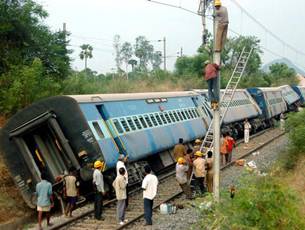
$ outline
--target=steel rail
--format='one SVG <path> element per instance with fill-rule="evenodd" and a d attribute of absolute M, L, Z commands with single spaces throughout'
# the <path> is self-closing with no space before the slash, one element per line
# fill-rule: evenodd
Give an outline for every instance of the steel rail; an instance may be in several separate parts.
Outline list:
<path fill-rule="evenodd" d="M 264 147 L 285 134 L 285 132 L 281 132 L 281 133 L 269 139 L 262 144 L 258 144 L 255 148 L 248 151 L 237 158 L 231 162 L 221 167 L 221 171 L 234 165 L 236 161 L 244 158 L 248 156 L 252 153 Z M 87 211 L 66 221 L 63 222 L 50 227 L 48 229 L 52 230 L 56 230 L 67 226 L 93 213 L 95 209 L 91 209 Z M 128 226 L 134 223 L 138 220 L 144 216 L 144 212 L 133 218 L 128 222 L 121 226 L 119 226 L 115 229 L 123 229 Z M 153 207 L 154 210 L 158 208 L 162 203 L 170 201 L 174 199 L 178 196 L 182 194 L 183 193 L 182 191 L 176 193 L 170 197 L 157 204 Z M 160 177 L 159 180 L 162 181 L 175 174 L 175 170 Z M 251 136 L 251 138 L 253 138 L 261 135 L 265 133 L 271 129 L 271 128 L 264 130 L 257 133 Z M 116 199 L 111 199 L 113 200 L 106 201 L 103 205 L 104 208 L 116 202 Z M 134 190 L 129 194 L 135 194 L 142 189 L 138 188 Z M 242 143 L 244 141 L 242 140 L 238 140 L 237 143 L 238 145 Z"/>

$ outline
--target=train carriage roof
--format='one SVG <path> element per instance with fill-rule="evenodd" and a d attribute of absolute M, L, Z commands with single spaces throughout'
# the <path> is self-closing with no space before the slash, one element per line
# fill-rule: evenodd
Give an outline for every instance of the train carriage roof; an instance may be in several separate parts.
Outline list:
<path fill-rule="evenodd" d="M 77 102 L 81 103 L 96 102 L 115 101 L 134 100 L 150 99 L 159 98 L 183 97 L 194 96 L 198 96 L 198 93 L 197 93 L 193 91 L 183 91 L 181 92 L 161 92 L 141 93 L 123 93 L 117 94 L 96 94 L 76 95 L 68 95 L 69 97 L 74 98 Z"/>

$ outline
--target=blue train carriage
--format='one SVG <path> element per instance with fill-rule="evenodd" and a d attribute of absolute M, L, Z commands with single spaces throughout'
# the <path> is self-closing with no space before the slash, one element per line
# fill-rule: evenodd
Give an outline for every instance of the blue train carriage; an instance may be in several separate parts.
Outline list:
<path fill-rule="evenodd" d="M 93 125 L 93 122 L 103 121 L 111 135 L 120 152 L 128 156 L 130 163 L 129 170 L 134 172 L 130 180 L 131 183 L 135 183 L 141 180 L 140 164 L 139 160 L 144 160 L 149 162 L 156 171 L 168 166 L 173 163 L 170 151 L 181 136 L 186 143 L 204 135 L 208 126 L 209 118 L 205 116 L 201 110 L 195 107 L 199 100 L 199 95 L 193 92 L 165 92 L 163 93 L 147 93 L 125 94 L 101 95 L 94 95 L 94 102 L 91 95 L 72 96 L 79 104 L 101 148 L 105 152 L 104 156 L 106 163 L 109 168 L 115 167 L 116 162 L 119 154 L 113 149 L 104 150 L 102 140 L 105 135 L 99 136 L 101 132 Z"/>
<path fill-rule="evenodd" d="M 92 163 L 97 159 L 104 159 L 106 151 L 112 148 L 114 153 L 119 153 L 111 141 L 112 147 L 106 146 L 100 148 L 97 138 L 91 126 L 100 125 L 106 138 L 110 136 L 100 120 L 97 124 L 89 124 L 80 107 L 77 101 L 71 97 L 65 96 L 58 96 L 39 101 L 22 110 L 13 116 L 1 130 L 0 135 L 0 145 L 1 153 L 10 173 L 28 206 L 32 208 L 36 207 L 36 201 L 33 195 L 36 185 L 40 180 L 41 171 L 46 171 L 49 180 L 53 185 L 53 189 L 56 191 L 61 189 L 58 180 L 68 169 L 69 167 L 74 166 L 79 171 L 83 184 L 82 191 L 85 191 L 87 187 L 92 188 L 91 184 L 92 174 Z"/>
<path fill-rule="evenodd" d="M 278 88 L 259 88 L 255 87 L 253 88 L 247 88 L 247 90 L 256 102 L 260 108 L 261 109 L 264 120 L 266 127 L 267 127 L 273 124 L 273 119 L 278 119 L 281 113 L 285 113 L 287 110 L 287 106 L 285 101 L 282 95 L 282 91 Z"/>
<path fill-rule="evenodd" d="M 295 85 L 291 86 L 294 91 L 299 95 L 300 99 L 300 106 L 304 107 L 305 105 L 305 86 L 298 86 Z"/>
<path fill-rule="evenodd" d="M 251 124 L 252 128 L 251 132 L 255 132 L 260 130 L 264 128 L 264 124 L 261 118 L 262 114 L 261 110 L 255 101 L 251 96 L 247 90 L 243 89 L 236 89 L 233 97 L 229 107 L 223 120 L 223 132 L 230 132 L 235 138 L 243 136 L 243 121 L 247 118 Z M 227 102 L 222 102 L 222 107 L 228 106 L 223 103 L 229 103 Z M 221 95 L 223 94 L 225 90 L 221 90 Z M 221 113 L 224 113 L 224 108 L 223 108 Z"/>
<path fill-rule="evenodd" d="M 297 111 L 297 110 L 301 103 L 301 99 L 299 95 L 294 91 L 292 87 L 288 85 L 278 87 L 281 89 L 283 97 L 287 105 L 288 112 L 289 111 Z"/>

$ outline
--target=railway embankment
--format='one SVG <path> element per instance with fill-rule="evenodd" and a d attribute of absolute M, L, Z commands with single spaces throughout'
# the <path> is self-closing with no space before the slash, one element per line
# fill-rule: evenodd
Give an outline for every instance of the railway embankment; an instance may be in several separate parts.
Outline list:
<path fill-rule="evenodd" d="M 0 229 L 6 226 L 12 226 L 11 223 L 16 223 L 18 227 L 18 222 L 22 223 L 26 218 L 30 216 L 35 213 L 30 209 L 27 206 L 24 202 L 7 169 L 4 163 L 2 158 L 0 156 Z"/>

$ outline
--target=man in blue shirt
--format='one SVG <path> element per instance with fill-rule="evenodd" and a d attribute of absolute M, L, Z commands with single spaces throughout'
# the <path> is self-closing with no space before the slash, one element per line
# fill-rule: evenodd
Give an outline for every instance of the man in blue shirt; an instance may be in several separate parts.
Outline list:
<path fill-rule="evenodd" d="M 51 183 L 46 180 L 46 175 L 43 171 L 41 174 L 41 182 L 39 182 L 36 186 L 37 202 L 38 220 L 39 230 L 43 229 L 42 228 L 42 216 L 44 211 L 46 213 L 47 221 L 47 225 L 51 227 L 50 220 L 51 198 L 52 191 L 52 187 Z"/>

